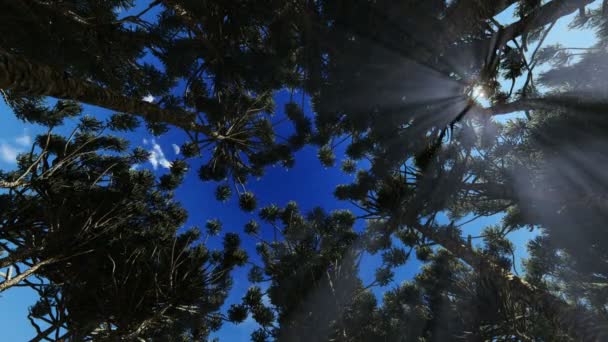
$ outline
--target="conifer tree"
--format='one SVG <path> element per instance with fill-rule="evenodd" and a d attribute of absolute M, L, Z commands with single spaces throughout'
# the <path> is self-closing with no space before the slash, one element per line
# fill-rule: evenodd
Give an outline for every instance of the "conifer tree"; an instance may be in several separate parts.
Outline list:
<path fill-rule="evenodd" d="M 261 174 L 264 166 L 280 162 L 287 166 L 293 165 L 292 151 L 303 146 L 288 140 L 276 142 L 275 127 L 279 120 L 272 120 L 275 110 L 272 97 L 276 90 L 295 87 L 299 76 L 292 56 L 297 46 L 288 25 L 294 13 L 290 5 L 277 2 L 268 7 L 259 6 L 253 1 L 230 4 L 223 1 L 196 2 L 186 1 L 152 1 L 141 13 L 120 17 L 117 13 L 134 5 L 126 1 L 63 3 L 55 7 L 43 1 L 9 1 L 5 6 L 8 19 L 2 26 L 7 37 L 0 45 L 0 86 L 9 102 L 23 101 L 23 96 L 49 96 L 88 103 L 116 111 L 142 117 L 156 135 L 165 132 L 169 125 L 187 132 L 189 139 L 183 149 L 190 156 L 203 156 L 205 163 L 200 172 L 202 180 L 221 180 L 228 177 L 244 184 L 248 176 Z M 164 73 L 159 71 L 160 66 L 142 62 L 141 57 L 155 57 L 163 63 Z M 44 40 L 38 47 L 49 47 L 44 54 L 38 54 L 30 48 L 37 45 L 38 39 Z M 19 37 L 8 33 L 28 23 L 28 30 L 20 30 Z M 150 94 L 155 98 L 152 104 L 141 99 Z M 297 124 L 295 137 L 306 136 Z M 92 37 L 101 37 L 94 43 L 89 43 Z M 24 24 L 15 18 L 26 18 Z"/>
<path fill-rule="evenodd" d="M 188 157 L 210 150 L 198 175 L 206 181 L 232 178 L 242 210 L 255 211 L 257 199 L 241 187 L 248 176 L 261 174 L 264 165 L 280 162 L 289 167 L 294 161 L 291 152 L 309 142 L 319 145 L 319 158 L 326 168 L 335 165 L 334 147 L 347 142 L 345 172 L 354 173 L 359 160 L 370 160 L 370 169 L 358 170 L 355 183 L 337 187 L 336 196 L 360 206 L 369 222 L 363 235 L 354 238 L 349 228 L 320 213 L 296 222 L 298 227 L 330 245 L 309 245 L 308 236 L 291 236 L 292 221 L 270 224 L 285 236 L 260 246 L 265 269 L 255 268 L 254 279 L 270 277 L 270 305 L 262 304 L 262 290 L 254 288 L 229 314 L 237 322 L 250 312 L 263 328 L 253 335 L 256 340 L 302 336 L 312 321 L 324 317 L 319 339 L 335 332 L 335 339 L 419 338 L 428 339 L 488 339 L 601 340 L 606 338 L 604 301 L 605 263 L 604 234 L 600 228 L 605 220 L 604 178 L 599 171 L 605 163 L 605 74 L 606 6 L 589 11 L 591 0 L 511 1 L 271 1 L 265 8 L 254 2 L 153 0 L 145 12 L 159 10 L 158 21 L 145 21 L 144 13 L 119 19 L 114 10 L 127 2 L 82 2 L 49 6 L 47 2 L 31 0 L 5 3 L 9 17 L 0 27 L 0 87 L 19 116 L 41 100 L 34 96 L 53 96 L 87 102 L 120 111 L 123 124 L 131 124 L 130 113 L 144 117 L 157 134 L 168 124 L 186 130 L 192 140 L 182 147 Z M 392 266 L 406 261 L 409 254 L 395 240 L 433 261 L 414 282 L 389 293 L 382 309 L 357 280 L 337 292 L 332 284 L 341 284 L 328 270 L 344 269 L 346 278 L 355 280 L 352 250 L 383 253 L 385 265 L 377 273 L 379 283 L 392 280 Z M 276 89 L 301 87 L 313 98 L 315 130 L 294 100 L 283 110 L 297 130 L 286 142 L 277 143 L 269 113 L 273 112 L 272 95 Z M 531 245 L 532 256 L 525 279 L 514 275 L 499 242 L 510 232 L 521 228 L 540 229 L 544 235 Z M 577 12 L 572 25 L 596 29 L 599 43 L 590 49 L 543 45 L 556 21 Z M 469 215 L 485 216 L 507 213 L 488 250 L 475 248 L 456 222 Z M 2 177 L 2 187 L 13 189 L 30 186 L 31 165 L 54 171 L 42 153 L 21 164 L 20 172 Z M 140 320 L 113 322 L 100 330 L 110 338 L 127 335 L 141 327 L 155 329 L 143 316 L 132 315 Z M 26 114 L 33 121 L 52 122 L 71 103 L 62 101 L 56 109 Z M 469 318 L 453 308 L 476 301 L 495 311 Z M 30 236 L 6 235 L 27 247 L 4 262 L 30 260 Z M 39 257 L 19 280 L 52 268 L 57 261 Z M 307 290 L 337 300 L 327 312 L 318 312 Z M 295 208 L 263 208 L 259 215 L 273 223 Z M 518 19 L 503 26 L 493 17 L 515 3 Z M 165 74 L 136 60 L 146 51 L 162 61 Z M 32 32 L 41 32 L 47 51 L 38 55 L 31 48 Z M 522 111 L 526 117 L 504 125 L 495 122 L 492 117 Z M 362 322 L 361 310 L 369 310 L 378 322 L 346 328 L 344 322 Z M 167 178 L 158 186 L 172 188 L 185 166 L 179 163 L 173 178 Z M 232 192 L 227 182 L 217 189 L 216 198 L 226 200 Z M 47 302 L 62 303 L 59 290 L 48 290 Z M 481 285 L 473 289 L 458 283 L 463 279 L 477 279 Z M 29 29 L 11 37 L 20 17 Z M 307 267 L 311 275 L 291 274 L 295 265 Z M 92 32 L 100 38 L 88 46 L 83 35 Z M 299 315 L 300 308 L 314 313 L 310 323 Z M 152 104 L 140 100 L 147 92 L 159 98 Z M 490 105 L 484 109 L 476 99 L 482 92 Z M 253 221 L 245 229 L 254 236 L 259 227 Z M 443 314 L 456 324 L 447 327 L 440 318 Z M 222 225 L 210 221 L 209 232 L 217 231 Z M 185 84 L 182 95 L 175 92 L 176 82 Z M 196 329 L 188 331 L 193 340 L 203 335 Z M 449 215 L 450 224 L 437 221 L 441 214 Z M 435 243 L 448 252 L 431 253 Z M 333 238 L 345 232 L 348 242 Z M 119 144 L 110 138 L 107 147 L 114 148 Z M 539 65 L 552 67 L 539 75 Z M 300 287 L 289 286 L 295 276 Z M 120 50 L 105 60 L 110 49 Z M 52 59 L 58 49 L 62 58 Z M 16 248 L 12 241 L 5 248 Z"/>
<path fill-rule="evenodd" d="M 243 321 L 249 313 L 261 327 L 251 335 L 252 341 L 265 341 L 269 339 L 283 341 L 328 340 L 338 330 L 352 328 L 344 326 L 341 318 L 346 309 L 354 299 L 363 294 L 365 290 L 357 275 L 358 264 L 362 255 L 358 242 L 358 234 L 353 231 L 354 217 L 349 211 L 336 211 L 328 214 L 318 207 L 306 215 L 301 214 L 295 202 L 289 202 L 283 209 L 273 204 L 260 209 L 259 214 L 262 226 L 255 221 L 249 222 L 245 228 L 246 233 L 258 240 L 257 249 L 262 265 L 255 265 L 250 269 L 249 278 L 254 284 L 248 289 L 241 304 L 233 305 L 229 311 L 229 318 L 234 321 Z M 263 237 L 275 237 L 269 239 Z"/>
<path fill-rule="evenodd" d="M 457 219 L 469 214 L 488 216 L 510 209 L 515 203 L 541 205 L 537 198 L 523 198 L 513 191 L 530 186 L 528 181 L 517 183 L 517 179 L 529 179 L 524 162 L 539 156 L 529 149 L 521 151 L 522 162 L 506 161 L 499 155 L 479 153 L 479 148 L 502 144 L 502 153 L 519 145 L 524 136 L 514 137 L 503 144 L 491 116 L 519 111 L 537 115 L 553 111 L 588 112 L 601 107 L 602 98 L 580 98 L 574 93 L 543 95 L 533 86 L 537 52 L 525 54 L 531 42 L 540 47 L 555 21 L 578 10 L 598 23 L 605 22 L 598 11 L 589 13 L 584 9 L 591 1 L 518 2 L 520 20 L 503 27 L 492 19 L 501 6 L 475 7 L 474 1 L 408 3 L 376 2 L 357 2 L 352 6 L 328 1 L 320 4 L 314 15 L 321 32 L 314 61 L 306 64 L 308 88 L 313 97 L 318 132 L 315 142 L 322 146 L 334 146 L 336 141 L 348 141 L 348 158 L 371 161 L 370 169 L 359 172 L 354 184 L 339 187 L 335 192 L 339 198 L 353 201 L 367 212 L 367 216 L 387 220 L 384 231 L 378 232 L 380 247 L 390 248 L 392 235 L 412 230 L 422 239 L 437 243 L 478 271 L 494 274 L 496 283 L 525 300 L 541 302 L 545 314 L 558 325 L 569 325 L 568 333 L 580 340 L 596 340 L 605 334 L 601 317 L 589 318 L 576 307 L 512 274 L 493 258 L 482 255 L 469 246 L 455 224 L 439 224 L 435 219 L 439 213 L 448 213 Z M 498 82 L 501 76 L 514 81 L 521 76 L 527 78 L 522 89 L 504 90 Z M 466 21 L 454 21 L 453 13 L 468 13 L 474 25 L 468 26 Z M 483 109 L 474 97 L 480 90 L 492 105 Z M 536 131 L 541 139 L 554 128 L 545 127 Z M 329 154 L 321 147 L 320 157 Z"/>
<path fill-rule="evenodd" d="M 133 169 L 133 164 L 147 160 L 147 152 L 139 149 L 126 153 L 127 143 L 122 139 L 106 134 L 107 129 L 129 128 L 129 121 L 118 115 L 104 123 L 85 115 L 69 137 L 49 133 L 37 137 L 30 153 L 21 155 L 17 170 L 1 174 L 1 186 L 8 190 L 1 195 L 1 242 L 5 256 L 0 259 L 2 267 L 16 268 L 16 274 L 0 283 L 0 291 L 15 286 L 29 286 L 40 295 L 39 301 L 31 308 L 29 317 L 38 334 L 32 340 L 122 340 L 170 338 L 185 334 L 193 340 L 202 341 L 222 324 L 222 315 L 218 312 L 231 286 L 230 271 L 247 260 L 236 233 L 223 236 L 223 249 L 210 250 L 200 242 L 201 231 L 194 228 L 178 234 L 188 215 L 173 198 L 172 191 L 179 185 L 188 165 L 182 160 L 173 161 L 170 172 L 157 181 L 150 171 Z M 79 116 L 81 107 L 73 103 L 60 101 L 53 107 L 20 108 L 20 114 L 46 124 L 51 128 L 61 124 L 62 118 Z"/>
<path fill-rule="evenodd" d="M 395 248 L 382 254 L 383 263 L 376 273 L 377 280 L 365 287 L 358 276 L 362 247 L 371 252 L 378 251 L 378 241 L 352 232 L 352 215 L 345 212 L 335 212 L 328 215 L 317 209 L 305 218 L 300 215 L 295 204 L 290 202 L 284 209 L 273 205 L 262 208 L 259 214 L 262 224 L 252 221 L 244 227 L 247 233 L 260 241 L 257 247 L 263 266 L 253 266 L 249 273 L 250 280 L 258 285 L 250 287 L 240 304 L 233 305 L 228 311 L 228 318 L 237 323 L 251 315 L 261 327 L 252 334 L 252 341 L 276 340 L 281 341 L 307 340 L 316 341 L 408 341 L 413 340 L 432 341 L 542 340 L 571 341 L 565 330 L 554 329 L 538 304 L 517 300 L 517 294 L 495 282 L 492 278 L 476 269 L 469 267 L 443 248 L 416 248 L 416 256 L 426 264 L 415 278 L 385 292 L 381 305 L 369 288 L 376 286 L 385 286 L 391 282 L 394 268 L 404 264 L 413 250 Z M 512 246 L 497 227 L 489 227 L 483 231 L 483 243 L 478 250 L 480 254 L 498 261 L 503 268 L 512 268 Z M 276 230 L 285 238 L 279 242 L 261 238 Z"/>

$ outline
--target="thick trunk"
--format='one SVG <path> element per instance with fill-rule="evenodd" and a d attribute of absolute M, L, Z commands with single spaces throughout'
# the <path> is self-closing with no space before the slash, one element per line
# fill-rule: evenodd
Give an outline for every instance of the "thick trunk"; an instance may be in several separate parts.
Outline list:
<path fill-rule="evenodd" d="M 414 228 L 427 238 L 439 244 L 452 254 L 465 262 L 483 276 L 489 276 L 501 286 L 508 288 L 527 303 L 540 306 L 542 310 L 554 323 L 559 328 L 564 330 L 577 341 L 608 341 L 608 325 L 598 317 L 592 317 L 543 289 L 539 289 L 480 255 L 461 239 L 447 237 L 430 228 L 419 225 Z"/>
<path fill-rule="evenodd" d="M 166 110 L 156 105 L 137 99 L 130 98 L 112 90 L 81 80 L 70 77 L 65 73 L 44 65 L 30 62 L 24 58 L 13 55 L 4 51 L 0 51 L 0 89 L 9 89 L 14 92 L 34 96 L 49 96 L 64 99 L 68 99 L 122 112 L 140 116 L 151 122 L 164 123 L 188 130 L 202 133 L 215 138 L 219 135 L 208 127 L 196 124 L 196 115 L 190 112 Z"/>

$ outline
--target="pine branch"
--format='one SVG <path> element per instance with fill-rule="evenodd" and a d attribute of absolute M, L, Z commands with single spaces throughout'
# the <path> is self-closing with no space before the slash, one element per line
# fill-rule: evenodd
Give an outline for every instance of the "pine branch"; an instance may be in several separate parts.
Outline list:
<path fill-rule="evenodd" d="M 490 20 L 495 16 L 516 2 L 518 0 L 499 0 L 491 1 L 469 0 L 462 0 L 454 2 L 451 6 L 447 8 L 445 19 L 443 20 L 446 24 L 446 28 L 439 33 L 439 38 L 446 41 L 447 43 L 451 43 L 461 38 L 465 34 L 469 32 L 475 27 L 485 20 Z"/>
<path fill-rule="evenodd" d="M 525 33 L 544 26 L 553 22 L 576 11 L 581 7 L 588 5 L 595 0 L 553 0 L 538 8 L 520 20 L 507 26 L 491 39 L 496 39 L 495 49 L 502 49 L 508 42 Z"/>
<path fill-rule="evenodd" d="M 146 102 L 142 100 L 130 98 L 111 89 L 102 87 L 90 82 L 71 77 L 65 73 L 44 65 L 31 62 L 22 57 L 16 56 L 4 51 L 0 51 L 0 89 L 9 89 L 17 93 L 33 96 L 49 96 L 64 99 L 69 99 L 139 116 L 150 122 L 167 124 L 190 131 L 202 133 L 214 139 L 220 139 L 225 138 L 209 126 L 197 124 L 195 114 L 182 109 L 176 110 L 164 109 L 155 104 Z"/>
<path fill-rule="evenodd" d="M 485 108 L 479 106 L 475 109 L 487 115 L 494 116 L 508 114 L 520 111 L 539 110 L 569 110 L 575 112 L 602 113 L 608 105 L 608 98 L 602 97 L 598 99 L 594 99 L 592 94 L 586 94 L 590 96 L 580 96 L 582 95 L 568 92 L 546 96 L 545 97 L 523 98 L 509 103 L 497 104 L 491 107 Z"/>
<path fill-rule="evenodd" d="M 441 234 L 433 227 L 417 223 L 412 226 L 426 238 L 436 242 L 452 254 L 462 260 L 481 274 L 490 275 L 493 279 L 522 297 L 525 301 L 539 304 L 548 317 L 556 319 L 556 324 L 561 327 L 565 327 L 578 341 L 600 341 L 608 337 L 608 326 L 600 317 L 593 317 L 578 310 L 564 301 L 545 290 L 537 288 L 523 279 L 502 268 L 491 260 L 479 254 L 460 239 L 451 238 Z"/>
<path fill-rule="evenodd" d="M 204 38 L 204 33 L 199 27 L 197 19 L 189 12 L 183 7 L 179 3 L 179 1 L 173 0 L 161 0 L 165 7 L 171 9 L 184 23 L 195 35 L 197 39 L 199 39 L 205 48 L 209 50 L 214 56 L 218 56 L 218 52 L 212 44 L 210 44 L 208 40 Z"/>
<path fill-rule="evenodd" d="M 42 267 L 49 264 L 53 263 L 57 261 L 55 258 L 50 258 L 43 261 L 37 263 L 25 271 L 14 277 L 1 283 L 0 284 L 0 292 L 2 292 L 13 286 L 17 284 L 32 274 L 38 271 Z"/>

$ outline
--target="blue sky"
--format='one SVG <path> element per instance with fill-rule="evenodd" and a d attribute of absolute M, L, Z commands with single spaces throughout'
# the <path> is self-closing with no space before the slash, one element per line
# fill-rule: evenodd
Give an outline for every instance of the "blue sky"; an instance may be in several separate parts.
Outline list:
<path fill-rule="evenodd" d="M 263 178 L 249 182 L 248 188 L 255 193 L 261 206 L 273 203 L 281 206 L 292 200 L 296 201 L 304 212 L 319 205 L 327 210 L 338 209 L 354 209 L 346 203 L 335 200 L 332 195 L 335 185 L 352 182 L 352 176 L 341 173 L 338 167 L 325 169 L 318 161 L 315 148 L 307 147 L 297 153 L 295 166 L 288 170 L 279 166 L 269 168 Z M 216 184 L 200 182 L 196 174 L 197 164 L 194 160 L 184 183 L 176 192 L 176 197 L 189 212 L 188 225 L 204 226 L 206 219 L 221 218 L 225 232 L 242 232 L 243 225 L 256 215 L 240 212 L 235 196 L 226 203 L 219 203 L 213 197 Z M 27 320 L 27 308 L 36 301 L 30 289 L 18 288 L 0 294 L 0 302 L 4 309 L 0 311 L 0 327 L 5 341 L 24 341 L 35 334 Z M 0 170 L 13 168 L 15 154 L 27 150 L 34 135 L 42 132 L 42 128 L 18 121 L 4 103 L 0 103 Z M 159 176 L 167 171 L 166 164 L 177 157 L 173 145 L 180 145 L 186 140 L 184 133 L 174 130 L 160 137 L 152 137 L 143 127 L 125 135 L 134 146 L 141 146 L 155 152 L 155 159 L 141 166 L 153 169 L 156 162 L 156 172 Z M 585 47 L 593 44 L 593 35 L 588 31 L 568 30 L 567 25 L 571 17 L 559 21 L 547 39 L 545 45 L 559 43 L 569 47 Z M 226 324 L 214 335 L 228 341 L 249 341 L 249 334 L 257 327 L 250 319 L 240 325 Z M 246 277 L 248 266 L 234 271 L 234 285 L 225 306 L 238 302 L 249 286 Z M 402 280 L 409 279 L 417 273 L 421 263 L 413 260 L 397 271 L 397 282 L 388 286 L 392 287 Z M 373 280 L 374 265 L 378 264 L 380 258 L 367 256 L 362 265 L 361 275 L 365 285 Z M 526 231 L 517 231 L 510 236 L 517 247 L 516 254 L 518 258 L 525 257 L 525 242 L 532 236 Z M 482 218 L 465 227 L 465 234 L 479 232 L 483 227 L 499 222 L 500 215 L 488 218 Z M 254 240 L 244 235 L 243 241 L 252 261 L 257 261 Z M 85 113 L 98 117 L 106 117 L 110 112 L 91 106 L 85 106 Z M 498 21 L 505 24 L 513 21 L 512 7 L 497 17 Z M 276 96 L 277 109 L 282 111 L 282 105 L 290 98 L 284 91 Z M 75 121 L 69 121 L 61 130 L 68 131 Z M 211 245 L 218 245 L 220 238 L 210 240 Z M 378 295 L 386 289 L 374 289 Z M 305 108 L 310 113 L 310 105 Z"/>

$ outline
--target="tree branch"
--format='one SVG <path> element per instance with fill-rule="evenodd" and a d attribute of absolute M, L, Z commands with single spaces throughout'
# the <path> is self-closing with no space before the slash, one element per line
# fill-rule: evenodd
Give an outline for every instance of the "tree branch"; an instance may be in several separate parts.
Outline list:
<path fill-rule="evenodd" d="M 525 17 L 518 21 L 507 26 L 502 30 L 497 33 L 499 35 L 496 40 L 495 49 L 502 49 L 509 41 L 518 37 L 524 33 L 542 27 L 555 21 L 576 11 L 580 8 L 590 4 L 596 0 L 553 0 L 538 8 Z"/>
<path fill-rule="evenodd" d="M 50 96 L 63 99 L 69 99 L 139 116 L 150 122 L 163 123 L 191 131 L 202 133 L 214 139 L 222 138 L 222 136 L 208 126 L 196 124 L 196 114 L 182 110 L 172 110 L 164 109 L 155 104 L 131 98 L 107 88 L 102 87 L 90 82 L 74 78 L 65 73 L 44 65 L 31 62 L 24 58 L 10 54 L 4 51 L 0 51 L 0 89 L 10 89 L 16 93 L 21 93 L 34 96 Z"/>
<path fill-rule="evenodd" d="M 485 108 L 478 106 L 475 109 L 486 115 L 494 116 L 508 114 L 519 111 L 536 110 L 567 110 L 575 112 L 598 113 L 603 113 L 608 105 L 608 98 L 604 96 L 594 97 L 594 94 L 586 94 L 587 96 L 570 92 L 565 92 L 543 97 L 527 98 L 523 98 L 509 103 L 499 104 Z"/>
<path fill-rule="evenodd" d="M 0 293 L 11 287 L 17 284 L 29 276 L 34 273 L 39 269 L 44 266 L 52 263 L 57 260 L 53 258 L 52 258 L 39 262 L 20 274 L 10 279 L 0 283 Z"/>

